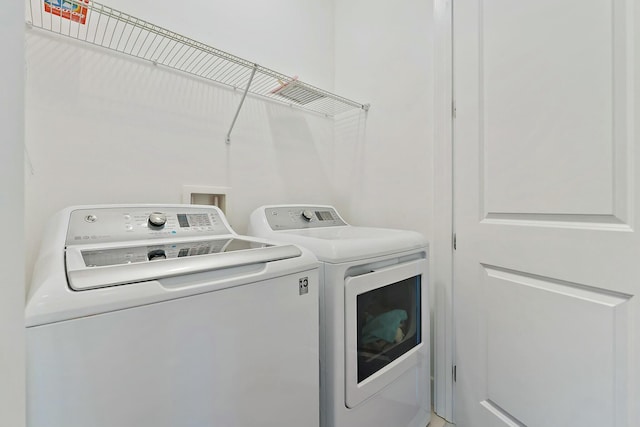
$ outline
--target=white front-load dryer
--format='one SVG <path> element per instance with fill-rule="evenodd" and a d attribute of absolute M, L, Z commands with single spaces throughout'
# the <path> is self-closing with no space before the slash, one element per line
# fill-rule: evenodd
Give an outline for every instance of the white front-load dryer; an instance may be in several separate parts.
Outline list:
<path fill-rule="evenodd" d="M 424 427 L 430 422 L 430 341 L 428 287 L 428 243 L 420 233 L 410 231 L 352 226 L 346 223 L 334 207 L 311 205 L 262 206 L 251 214 L 248 234 L 282 242 L 295 243 L 312 251 L 320 261 L 320 282 L 321 426 L 326 427 Z"/>
<path fill-rule="evenodd" d="M 318 262 L 310 252 L 290 244 L 279 244 L 235 234 L 217 207 L 181 205 L 110 205 L 71 207 L 53 217 L 44 237 L 26 309 L 27 371 L 27 426 L 32 427 L 282 427 L 319 426 L 318 341 Z"/>

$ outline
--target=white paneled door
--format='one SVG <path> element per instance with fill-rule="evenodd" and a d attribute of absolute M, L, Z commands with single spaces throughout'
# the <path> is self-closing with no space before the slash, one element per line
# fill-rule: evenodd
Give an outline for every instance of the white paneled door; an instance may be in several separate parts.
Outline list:
<path fill-rule="evenodd" d="M 459 427 L 640 426 L 640 231 L 640 95 L 640 3 L 632 0 L 459 0 L 454 2 L 454 225 L 457 239 L 454 257 L 454 306 L 456 329 L 455 421 Z"/>

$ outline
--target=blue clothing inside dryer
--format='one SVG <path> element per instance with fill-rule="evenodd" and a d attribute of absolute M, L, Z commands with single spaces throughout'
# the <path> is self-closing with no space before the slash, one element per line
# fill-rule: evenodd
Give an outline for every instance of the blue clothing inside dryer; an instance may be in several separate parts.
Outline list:
<path fill-rule="evenodd" d="M 384 313 L 374 317 L 370 316 L 367 321 L 362 330 L 362 342 L 365 344 L 381 340 L 391 343 L 395 341 L 397 331 L 403 321 L 407 320 L 408 316 L 406 310 L 396 309 Z"/>

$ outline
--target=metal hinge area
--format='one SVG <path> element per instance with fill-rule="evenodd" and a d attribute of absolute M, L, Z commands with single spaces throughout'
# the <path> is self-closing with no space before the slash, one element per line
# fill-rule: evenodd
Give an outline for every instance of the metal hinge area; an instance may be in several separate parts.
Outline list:
<path fill-rule="evenodd" d="M 456 105 L 455 100 L 452 100 L 452 117 L 455 118 L 456 118 L 456 114 L 457 110 L 456 109 Z"/>
<path fill-rule="evenodd" d="M 453 235 L 452 242 L 453 240 L 453 249 L 456 250 L 457 250 L 457 237 L 455 232 Z"/>
<path fill-rule="evenodd" d="M 453 377 L 453 381 L 456 382 L 457 380 L 457 365 L 454 365 L 453 368 L 452 373 Z"/>

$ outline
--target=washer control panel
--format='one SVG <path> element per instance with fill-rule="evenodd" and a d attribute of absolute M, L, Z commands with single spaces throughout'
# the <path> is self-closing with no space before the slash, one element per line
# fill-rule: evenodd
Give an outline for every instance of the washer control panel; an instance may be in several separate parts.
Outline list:
<path fill-rule="evenodd" d="M 151 239 L 156 238 L 180 238 L 196 236 L 221 235 L 233 233 L 217 208 L 195 207 L 186 205 L 182 207 L 128 207 L 84 209 L 79 209 L 72 212 L 70 218 L 66 241 L 66 245 L 89 244 Z"/>
<path fill-rule="evenodd" d="M 338 214 L 333 207 L 323 206 L 289 206 L 287 207 L 275 207 L 265 208 L 265 213 L 267 221 L 272 230 L 290 230 L 339 226 L 343 226 L 347 225 Z"/>

